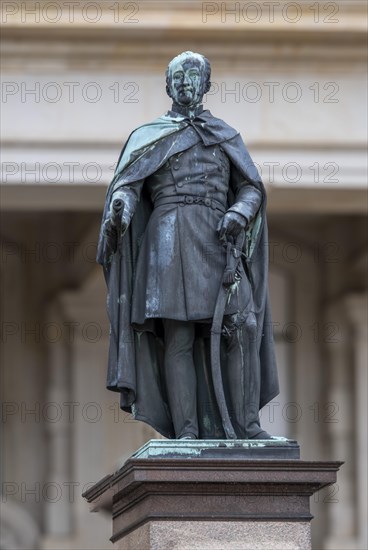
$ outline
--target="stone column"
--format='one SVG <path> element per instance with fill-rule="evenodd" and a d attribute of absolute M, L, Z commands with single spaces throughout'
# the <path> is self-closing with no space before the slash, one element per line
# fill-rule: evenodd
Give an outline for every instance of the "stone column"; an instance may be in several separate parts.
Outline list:
<path fill-rule="evenodd" d="M 65 326 L 60 304 L 56 300 L 48 309 L 48 322 L 50 329 L 54 329 L 55 339 L 49 339 L 48 346 L 48 375 L 47 398 L 49 414 L 45 419 L 45 428 L 48 440 L 48 452 L 49 456 L 47 482 L 59 493 L 54 500 L 45 502 L 45 528 L 47 535 L 55 536 L 68 535 L 72 529 L 71 506 L 66 494 L 66 489 L 71 477 L 71 426 L 67 412 L 66 406 L 71 400 L 70 373 L 70 352 L 68 338 L 64 330 Z"/>
<path fill-rule="evenodd" d="M 322 502 L 327 505 L 328 535 L 323 546 L 325 550 L 350 549 L 355 547 L 354 533 L 356 512 L 355 504 L 354 439 L 353 433 L 354 415 L 352 370 L 349 366 L 350 362 L 350 348 L 349 323 L 347 318 L 346 303 L 342 300 L 338 300 L 330 305 L 327 309 L 325 317 L 334 329 L 334 333 L 326 343 L 326 348 L 329 366 L 328 377 L 328 410 L 322 410 L 323 415 L 322 419 L 325 430 L 325 437 L 328 444 L 330 456 L 342 458 L 346 462 L 339 475 L 339 479 L 333 495 L 323 495 Z"/>
<path fill-rule="evenodd" d="M 368 317 L 367 313 L 368 309 L 368 297 L 367 293 L 349 295 L 346 300 L 347 311 L 352 327 L 353 346 L 355 399 L 354 400 L 355 419 L 354 419 L 356 438 L 356 451 L 355 464 L 357 487 L 356 485 L 357 504 L 355 515 L 357 530 L 356 548 L 362 549 L 366 549 L 368 544 L 368 510 L 367 503 L 368 497 L 367 493 L 368 483 L 367 469 L 368 459 L 368 437 L 367 428 L 368 408 L 367 399 L 368 377 L 367 361 L 368 353 L 367 331 Z"/>
<path fill-rule="evenodd" d="M 224 548 L 236 550 L 284 550 L 311 549 L 311 528 L 310 497 L 318 490 L 336 481 L 336 473 L 342 463 L 332 462 L 308 462 L 293 458 L 275 458 L 265 442 L 243 441 L 200 441 L 193 442 L 152 440 L 131 457 L 119 471 L 104 478 L 85 493 L 84 497 L 91 503 L 93 512 L 100 509 L 108 510 L 112 518 L 113 534 L 111 540 L 117 550 L 186 550 Z"/>
<path fill-rule="evenodd" d="M 328 499 L 329 506 L 330 534 L 324 545 L 325 550 L 349 550 L 353 548 L 361 550 L 367 548 L 367 483 L 368 440 L 366 423 L 368 415 L 366 393 L 368 384 L 367 373 L 367 293 L 350 294 L 333 304 L 328 310 L 329 318 L 333 320 L 339 330 L 335 341 L 330 341 L 328 346 L 331 368 L 331 374 L 329 378 L 329 388 L 330 402 L 335 408 L 335 421 L 326 422 L 332 456 L 337 456 L 346 462 L 340 474 L 337 489 L 332 498 Z"/>

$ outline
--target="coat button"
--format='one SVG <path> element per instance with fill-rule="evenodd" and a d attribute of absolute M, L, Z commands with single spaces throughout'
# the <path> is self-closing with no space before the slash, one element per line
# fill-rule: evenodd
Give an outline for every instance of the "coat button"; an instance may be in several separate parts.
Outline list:
<path fill-rule="evenodd" d="M 177 185 L 178 187 L 182 187 L 183 185 L 183 183 L 182 182 L 178 182 Z"/>
<path fill-rule="evenodd" d="M 178 170 L 179 168 L 179 167 L 176 163 L 173 167 L 174 170 Z"/>

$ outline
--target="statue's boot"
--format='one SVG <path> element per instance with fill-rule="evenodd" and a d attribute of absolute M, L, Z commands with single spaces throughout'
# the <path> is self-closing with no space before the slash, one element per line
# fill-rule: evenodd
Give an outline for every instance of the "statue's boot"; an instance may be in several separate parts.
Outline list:
<path fill-rule="evenodd" d="M 255 316 L 253 311 L 239 317 L 233 315 L 223 319 L 227 333 L 226 352 L 227 357 L 226 366 L 223 370 L 223 377 L 225 385 L 225 390 L 228 398 L 230 418 L 238 438 L 245 439 L 268 439 L 272 437 L 261 428 L 259 414 L 260 382 L 260 363 L 257 348 L 257 328 Z"/>

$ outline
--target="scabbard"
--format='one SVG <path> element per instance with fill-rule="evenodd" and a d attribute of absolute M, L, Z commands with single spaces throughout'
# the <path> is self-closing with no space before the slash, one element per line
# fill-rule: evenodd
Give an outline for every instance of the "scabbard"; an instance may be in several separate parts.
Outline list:
<path fill-rule="evenodd" d="M 228 297 L 230 290 L 230 285 L 226 284 L 227 276 L 229 272 L 229 254 L 227 264 L 225 268 L 223 277 L 216 302 L 211 331 L 211 370 L 215 395 L 219 410 L 224 431 L 227 439 L 236 439 L 237 437 L 230 418 L 226 402 L 222 377 L 221 368 L 221 357 L 220 352 L 222 329 L 224 314 Z M 238 237 L 233 250 L 239 251 L 238 261 L 241 261 L 241 251 L 244 241 L 244 230 Z"/>
<path fill-rule="evenodd" d="M 237 437 L 231 422 L 226 402 L 221 371 L 221 364 L 220 351 L 222 326 L 225 308 L 229 290 L 221 283 L 216 303 L 211 330 L 211 370 L 215 395 L 221 417 L 222 425 L 227 439 L 236 439 Z"/>

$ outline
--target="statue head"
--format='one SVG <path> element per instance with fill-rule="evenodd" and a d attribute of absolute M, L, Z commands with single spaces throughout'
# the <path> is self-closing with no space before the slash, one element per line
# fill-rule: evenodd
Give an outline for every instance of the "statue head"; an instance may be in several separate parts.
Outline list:
<path fill-rule="evenodd" d="M 211 84 L 210 80 L 211 72 L 210 64 L 207 58 L 200 54 L 189 51 L 185 51 L 172 59 L 169 64 L 166 71 L 166 90 L 168 94 L 176 104 L 187 107 L 195 107 L 201 103 L 204 95 L 209 91 Z"/>

